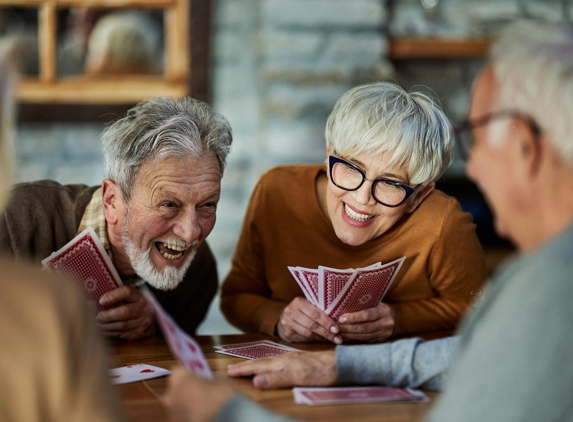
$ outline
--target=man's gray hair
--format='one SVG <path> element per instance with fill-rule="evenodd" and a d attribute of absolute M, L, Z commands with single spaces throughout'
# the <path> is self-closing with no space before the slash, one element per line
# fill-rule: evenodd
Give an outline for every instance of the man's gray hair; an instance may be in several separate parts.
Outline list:
<path fill-rule="evenodd" d="M 166 97 L 159 97 L 144 100 L 128 111 L 126 116 L 118 120 L 105 129 L 102 136 L 105 178 L 113 180 L 120 188 L 127 203 L 130 199 L 136 176 L 142 165 L 152 160 L 160 160 L 170 157 L 183 157 L 187 156 L 202 157 L 214 153 L 218 160 L 222 175 L 226 164 L 226 159 L 231 147 L 232 139 L 231 127 L 225 118 L 207 104 L 189 97 L 174 98 Z"/>
<path fill-rule="evenodd" d="M 390 153 L 390 165 L 407 165 L 410 185 L 425 185 L 438 179 L 453 162 L 454 148 L 451 124 L 441 108 L 428 96 L 420 92 L 407 92 L 396 84 L 383 82 L 378 82 L 356 87 L 345 93 L 337 102 L 328 119 L 325 134 L 327 145 L 339 154 L 348 157 L 357 155 L 364 152 L 375 155 Z"/>
<path fill-rule="evenodd" d="M 552 140 L 555 148 L 569 165 L 573 165 L 573 26 L 569 24 L 553 24 L 529 21 L 522 21 L 511 25 L 504 31 L 492 50 L 492 64 L 499 92 L 499 105 L 502 109 L 517 110 L 531 117 Z"/>

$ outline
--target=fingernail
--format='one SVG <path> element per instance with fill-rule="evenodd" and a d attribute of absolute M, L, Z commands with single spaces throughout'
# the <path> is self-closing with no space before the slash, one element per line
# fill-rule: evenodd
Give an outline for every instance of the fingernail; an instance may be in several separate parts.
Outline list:
<path fill-rule="evenodd" d="M 259 386 L 260 387 L 265 387 L 265 389 L 268 385 L 268 379 L 266 376 L 262 375 L 263 376 L 258 376 L 257 379 Z"/>
<path fill-rule="evenodd" d="M 342 343 L 342 339 L 341 338 L 337 336 L 338 337 L 334 337 L 334 343 L 339 345 L 340 344 Z"/>
<path fill-rule="evenodd" d="M 347 322 L 347 318 L 346 317 L 342 317 L 338 320 L 340 321 L 338 322 L 345 323 Z"/>
<path fill-rule="evenodd" d="M 99 304 L 103 306 L 106 306 L 108 302 L 108 300 L 107 299 L 102 297 L 99 301 Z"/>
<path fill-rule="evenodd" d="M 335 334 L 337 334 L 339 330 L 338 331 L 338 327 L 334 326 L 333 325 L 330 329 L 331 332 Z"/>

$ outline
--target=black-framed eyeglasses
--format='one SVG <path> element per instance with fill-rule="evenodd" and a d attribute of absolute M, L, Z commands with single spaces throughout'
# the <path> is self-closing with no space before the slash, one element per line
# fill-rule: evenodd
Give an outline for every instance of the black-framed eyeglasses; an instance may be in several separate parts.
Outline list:
<path fill-rule="evenodd" d="M 401 205 L 415 192 L 415 188 L 406 185 L 393 180 L 383 178 L 367 179 L 364 171 L 352 163 L 333 155 L 329 155 L 329 176 L 332 183 L 339 188 L 348 191 L 353 191 L 359 189 L 363 184 L 365 180 L 372 181 L 371 192 L 374 199 L 382 205 L 393 208 Z"/>
<path fill-rule="evenodd" d="M 529 126 L 533 134 L 537 137 L 542 133 L 542 130 L 538 124 L 529 116 L 519 111 L 513 110 L 505 110 L 486 115 L 475 120 L 466 120 L 455 125 L 454 126 L 454 132 L 456 148 L 460 157 L 463 161 L 467 161 L 471 149 L 473 144 L 473 130 L 478 127 L 486 125 L 493 120 L 504 118 L 520 118 Z"/>

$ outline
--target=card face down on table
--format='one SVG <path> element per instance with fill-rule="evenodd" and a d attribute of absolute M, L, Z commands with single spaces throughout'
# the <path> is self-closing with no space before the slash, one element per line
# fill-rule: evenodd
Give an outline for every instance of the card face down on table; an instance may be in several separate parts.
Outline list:
<path fill-rule="evenodd" d="M 302 351 L 300 350 L 267 340 L 261 340 L 252 342 L 232 344 L 220 346 L 215 346 L 216 350 L 214 351 L 217 353 L 248 359 L 255 359 L 264 357 L 277 356 L 293 351 Z"/>
<path fill-rule="evenodd" d="M 398 273 L 406 257 L 402 257 L 386 264 L 376 263 L 367 267 L 355 269 L 338 269 L 321 266 L 317 269 L 288 266 L 289 270 L 301 288 L 308 301 L 312 303 L 332 318 L 336 320 L 345 313 L 356 312 L 376 306 L 382 299 Z"/>
<path fill-rule="evenodd" d="M 298 387 L 293 389 L 296 404 L 317 405 L 350 404 L 355 403 L 399 402 L 408 401 L 428 401 L 427 396 L 423 393 L 416 390 L 386 387 L 336 387 L 314 388 L 302 388 Z"/>
<path fill-rule="evenodd" d="M 99 299 L 106 293 L 123 285 L 119 276 L 104 248 L 93 229 L 89 227 L 61 248 L 42 261 L 43 267 L 59 273 L 63 273 L 72 278 L 87 297 L 94 302 L 100 311 L 109 309 L 99 305 Z"/>

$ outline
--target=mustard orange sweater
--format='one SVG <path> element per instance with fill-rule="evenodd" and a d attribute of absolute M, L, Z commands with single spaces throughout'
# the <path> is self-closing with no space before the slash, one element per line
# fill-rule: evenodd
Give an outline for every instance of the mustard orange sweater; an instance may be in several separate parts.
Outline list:
<path fill-rule="evenodd" d="M 325 165 L 276 167 L 263 175 L 252 195 L 230 271 L 223 284 L 221 308 L 228 321 L 243 331 L 275 335 L 275 326 L 283 310 L 295 297 L 304 295 L 286 266 L 350 268 L 364 267 L 379 261 L 386 263 L 406 255 L 406 260 L 383 300 L 394 310 L 396 323 L 395 336 L 430 334 L 434 336 L 449 335 L 471 302 L 471 291 L 480 288 L 487 277 L 481 247 L 475 233 L 475 227 L 469 214 L 462 212 L 456 200 L 438 191 L 433 191 L 412 214 L 407 214 L 393 227 L 381 236 L 359 246 L 349 246 L 338 239 L 331 224 L 319 207 L 315 192 L 315 181 L 320 172 L 325 172 Z"/>

